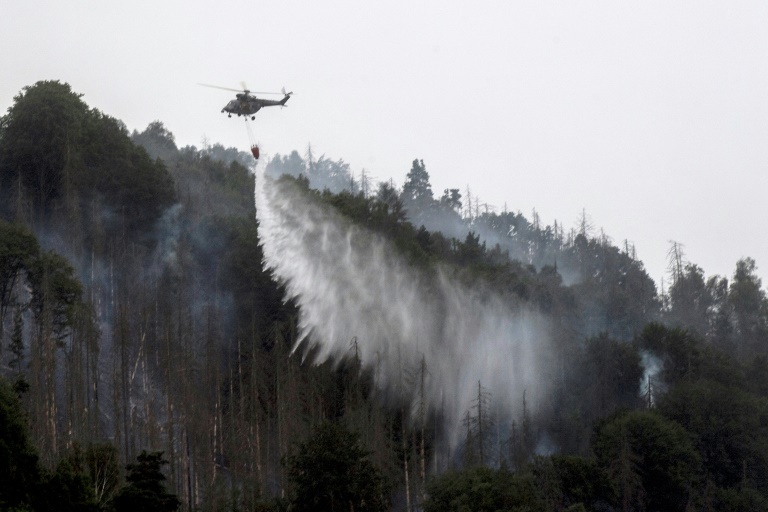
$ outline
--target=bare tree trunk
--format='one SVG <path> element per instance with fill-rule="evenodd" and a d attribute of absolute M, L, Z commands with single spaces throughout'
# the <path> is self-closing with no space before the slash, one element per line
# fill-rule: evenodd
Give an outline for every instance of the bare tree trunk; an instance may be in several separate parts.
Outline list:
<path fill-rule="evenodd" d="M 401 406 L 401 444 L 403 460 L 403 469 L 406 497 L 406 510 L 411 512 L 412 508 L 410 490 L 410 484 L 408 464 L 408 459 L 406 425 L 406 410 L 404 406 Z M 405 403 L 404 388 L 404 380 L 400 348 L 398 345 L 399 390 L 399 397 L 401 403 Z"/>
<path fill-rule="evenodd" d="M 251 411 L 249 424 L 251 433 L 250 437 L 252 454 L 251 460 L 255 460 L 256 470 L 256 480 L 261 491 L 264 487 L 261 446 L 260 419 L 259 409 L 260 399 L 257 376 L 257 346 L 255 332 L 252 337 L 251 375 L 250 379 L 251 391 L 250 407 Z"/>
<path fill-rule="evenodd" d="M 426 368 L 425 355 L 422 356 L 420 367 L 419 408 L 420 426 L 420 474 L 421 480 L 420 484 L 421 490 L 421 502 L 423 503 L 425 499 L 426 475 L 425 435 L 426 425 L 426 409 L 425 386 L 425 382 L 427 370 Z"/>

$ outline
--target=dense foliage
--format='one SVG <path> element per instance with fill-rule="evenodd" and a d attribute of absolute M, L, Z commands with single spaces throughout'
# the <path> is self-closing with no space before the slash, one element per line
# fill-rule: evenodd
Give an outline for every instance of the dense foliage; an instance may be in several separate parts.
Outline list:
<path fill-rule="evenodd" d="M 380 471 L 368 459 L 369 454 L 360 446 L 359 435 L 348 431 L 339 425 L 331 422 L 321 424 L 314 428 L 312 436 L 298 447 L 298 451 L 287 460 L 288 476 L 294 487 L 294 496 L 291 501 L 293 510 L 310 512 L 318 510 L 337 511 L 356 510 L 361 511 L 384 511 L 388 509 L 388 492 Z"/>
<path fill-rule="evenodd" d="M 127 464 L 128 475 L 126 479 L 128 483 L 115 497 L 113 501 L 115 512 L 126 512 L 138 510 L 150 512 L 161 512 L 177 510 L 180 504 L 178 498 L 173 494 L 167 493 L 164 486 L 165 477 L 161 471 L 161 465 L 168 464 L 167 460 L 162 459 L 162 452 L 149 453 L 143 451 L 137 457 L 137 464 Z"/>
<path fill-rule="evenodd" d="M 92 238 L 96 227 L 106 221 L 108 230 L 127 230 L 132 234 L 144 233 L 175 200 L 173 183 L 163 163 L 151 160 L 145 151 L 131 143 L 127 131 L 121 122 L 87 106 L 69 86 L 55 81 L 45 81 L 26 88 L 16 97 L 3 122 L 3 132 L 0 138 L 0 175 L 4 214 L 28 220 L 39 229 L 73 229 L 62 222 L 76 222 L 87 219 L 80 228 Z M 63 213 L 65 218 L 56 218 Z"/>
<path fill-rule="evenodd" d="M 7 509 L 19 508 L 29 504 L 39 477 L 37 456 L 30 442 L 25 418 L 19 401 L 13 392 L 10 386 L 4 379 L 0 379 L 0 507 Z"/>

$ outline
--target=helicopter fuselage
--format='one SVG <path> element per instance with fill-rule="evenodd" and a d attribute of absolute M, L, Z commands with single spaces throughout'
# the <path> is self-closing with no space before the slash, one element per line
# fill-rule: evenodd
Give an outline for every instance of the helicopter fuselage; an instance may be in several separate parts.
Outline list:
<path fill-rule="evenodd" d="M 221 111 L 226 112 L 230 115 L 235 114 L 239 116 L 247 116 L 252 115 L 259 111 L 262 107 L 269 106 L 284 106 L 287 101 L 290 97 L 290 94 L 285 94 L 284 98 L 280 100 L 271 100 L 261 99 L 246 93 L 241 93 L 236 95 L 236 99 L 227 103 Z"/>

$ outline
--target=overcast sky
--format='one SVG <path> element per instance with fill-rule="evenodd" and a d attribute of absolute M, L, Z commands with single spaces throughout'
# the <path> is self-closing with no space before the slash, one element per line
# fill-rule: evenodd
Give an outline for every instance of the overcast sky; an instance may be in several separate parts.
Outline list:
<path fill-rule="evenodd" d="M 765 286 L 768 281 L 768 32 L 768 3 L 689 1 L 600 2 L 496 1 L 142 1 L 0 1 L 0 111 L 4 112 L 22 87 L 47 78 L 68 82 L 91 105 L 139 130 L 158 119 L 175 134 L 178 145 L 202 145 L 203 140 L 249 149 L 244 123 L 219 112 L 233 94 L 196 85 L 200 82 L 237 88 L 243 80 L 252 90 L 278 90 L 283 86 L 295 92 L 286 109 L 272 108 L 258 112 L 255 129 L 263 155 L 305 150 L 310 142 L 316 154 L 349 162 L 353 171 L 402 184 L 414 158 L 423 159 L 437 195 L 447 188 L 471 189 L 485 204 L 522 212 L 530 219 L 534 207 L 545 224 L 575 225 L 582 210 L 619 245 L 628 238 L 658 286 L 665 269 L 670 239 L 682 243 L 688 259 L 702 267 L 707 275 L 731 276 L 739 257 L 754 257 Z"/>

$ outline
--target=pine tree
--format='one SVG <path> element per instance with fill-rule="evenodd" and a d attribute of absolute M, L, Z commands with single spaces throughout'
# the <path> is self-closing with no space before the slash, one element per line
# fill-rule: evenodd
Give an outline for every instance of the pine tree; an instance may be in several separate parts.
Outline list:
<path fill-rule="evenodd" d="M 387 487 L 379 469 L 370 462 L 368 453 L 361 448 L 358 434 L 346 430 L 338 424 L 327 422 L 315 427 L 311 438 L 300 445 L 297 453 L 289 457 L 287 461 L 289 479 L 295 485 L 295 492 L 291 504 L 291 511 L 316 511 L 320 510 L 346 512 L 352 510 L 357 512 L 370 511 L 375 512 L 388 510 Z"/>
<path fill-rule="evenodd" d="M 161 471 L 161 467 L 169 462 L 162 458 L 163 452 L 149 452 L 143 451 L 137 457 L 137 463 L 125 466 L 128 472 L 127 478 L 128 484 L 122 488 L 115 498 L 113 504 L 116 512 L 132 512 L 140 510 L 144 512 L 168 512 L 177 510 L 180 504 L 176 495 L 166 492 L 164 483 L 166 479 Z"/>
<path fill-rule="evenodd" d="M 24 507 L 30 503 L 33 497 L 34 488 L 38 483 L 40 476 L 37 457 L 29 439 L 26 422 L 19 399 L 5 380 L 0 377 L 0 509 L 4 510 Z"/>
<path fill-rule="evenodd" d="M 491 409 L 491 394 L 478 380 L 477 393 L 471 408 L 474 414 L 467 411 L 464 421 L 464 425 L 467 431 L 467 437 L 465 445 L 465 460 L 468 465 L 475 465 L 486 466 L 491 462 L 489 456 L 491 452 L 490 448 L 495 421 Z"/>

